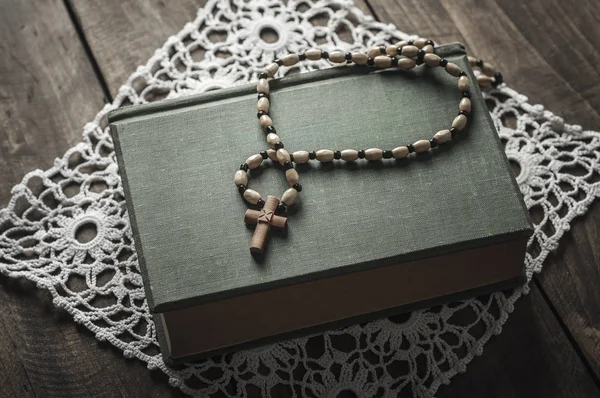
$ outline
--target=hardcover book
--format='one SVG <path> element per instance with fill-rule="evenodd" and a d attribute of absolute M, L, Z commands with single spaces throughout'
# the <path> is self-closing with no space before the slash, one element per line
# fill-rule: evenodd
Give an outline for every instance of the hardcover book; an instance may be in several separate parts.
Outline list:
<path fill-rule="evenodd" d="M 523 282 L 522 272 L 527 240 L 533 228 L 480 90 L 472 83 L 472 110 L 468 127 L 450 143 L 404 160 L 346 163 L 338 159 L 330 163 L 296 165 L 304 188 L 297 204 L 288 217 L 288 233 L 271 235 L 264 256 L 252 256 L 248 247 L 253 231 L 242 222 L 247 207 L 233 182 L 233 175 L 247 157 L 266 149 L 263 132 L 256 118 L 256 85 L 240 86 L 182 98 L 115 110 L 109 118 L 148 303 L 155 316 L 162 353 L 168 363 L 177 363 L 333 328 L 518 285 Z M 392 148 L 425 138 L 448 126 L 457 112 L 459 96 L 455 80 L 440 68 L 419 67 L 410 72 L 347 66 L 275 79 L 271 84 L 271 115 L 288 150 Z M 280 166 L 265 160 L 266 165 L 250 172 L 250 187 L 266 195 L 278 195 L 288 188 Z M 461 44 L 436 47 L 436 53 L 460 66 L 475 81 Z"/>

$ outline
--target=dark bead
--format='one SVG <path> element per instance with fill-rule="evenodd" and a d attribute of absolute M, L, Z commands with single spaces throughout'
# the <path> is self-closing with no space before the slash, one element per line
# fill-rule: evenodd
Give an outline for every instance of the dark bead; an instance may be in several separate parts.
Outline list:
<path fill-rule="evenodd" d="M 438 142 L 436 138 L 432 138 L 430 141 L 431 148 L 434 148 L 438 146 Z"/>
<path fill-rule="evenodd" d="M 301 53 L 300 55 L 299 53 L 299 60 L 302 61 L 306 60 L 306 56 L 305 53 Z"/>
<path fill-rule="evenodd" d="M 282 142 L 278 142 L 274 145 L 274 149 L 277 150 L 283 148 L 284 148 L 284 144 Z"/>
<path fill-rule="evenodd" d="M 273 62 L 277 63 L 280 67 L 281 65 L 282 67 L 283 63 L 281 59 L 275 59 Z"/>
<path fill-rule="evenodd" d="M 467 116 L 469 114 L 465 111 L 462 111 L 462 110 L 458 112 L 458 115 L 463 115 Z"/>
<path fill-rule="evenodd" d="M 464 96 L 462 97 L 471 98 L 471 92 L 468 90 L 464 91 L 463 91 L 462 95 Z"/>
<path fill-rule="evenodd" d="M 500 84 L 504 83 L 503 82 L 503 77 L 501 73 L 500 72 L 496 72 L 494 76 L 493 86 L 496 87 Z"/>
<path fill-rule="evenodd" d="M 286 171 L 294 167 L 292 165 L 291 162 L 292 161 L 286 161 L 283 166 L 284 170 L 286 170 Z"/>
<path fill-rule="evenodd" d="M 345 59 L 348 61 L 351 61 L 352 59 L 352 54 L 349 52 L 348 51 L 345 55 Z"/>
<path fill-rule="evenodd" d="M 268 114 L 264 111 L 259 111 L 257 114 L 257 118 L 259 118 L 259 120 L 261 116 L 266 115 Z"/>
<path fill-rule="evenodd" d="M 301 192 L 302 190 L 302 186 L 299 184 L 294 184 L 293 187 L 296 191 L 297 189 L 297 192 Z"/>
<path fill-rule="evenodd" d="M 429 45 L 434 46 L 434 42 L 432 40 L 428 40 L 424 43 L 427 45 Z"/>
<path fill-rule="evenodd" d="M 260 154 L 262 158 L 263 159 L 267 159 L 268 155 L 266 151 L 261 151 Z"/>
<path fill-rule="evenodd" d="M 260 208 L 264 207 L 265 203 L 265 201 L 261 198 L 257 203 L 257 204 Z"/>
<path fill-rule="evenodd" d="M 281 203 L 279 203 L 277 207 L 277 213 L 283 213 L 287 210 L 287 206 L 285 204 Z"/>
<path fill-rule="evenodd" d="M 422 64 L 423 62 L 424 57 L 426 53 L 424 50 L 419 50 L 417 56 L 417 64 Z"/>
<path fill-rule="evenodd" d="M 383 158 L 390 159 L 388 158 L 392 158 L 393 155 L 391 150 L 384 150 L 383 153 Z"/>
<path fill-rule="evenodd" d="M 414 45 L 414 39 L 413 41 L 412 39 L 408 41 L 408 45 Z"/>
<path fill-rule="evenodd" d="M 369 57 L 367 63 L 368 66 L 374 66 L 374 58 Z"/>
<path fill-rule="evenodd" d="M 329 55 L 327 51 L 322 51 L 321 54 L 321 58 L 324 59 L 328 59 Z"/>
<path fill-rule="evenodd" d="M 464 71 L 460 71 L 459 76 L 465 76 L 468 74 Z"/>
<path fill-rule="evenodd" d="M 276 134 L 276 129 L 271 125 L 272 126 L 267 126 L 266 129 L 267 133 L 272 133 Z"/>
<path fill-rule="evenodd" d="M 452 137 L 456 137 L 455 136 L 458 132 L 459 131 L 455 128 L 453 127 L 452 126 L 449 130 L 451 134 Z"/>
<path fill-rule="evenodd" d="M 398 65 L 398 58 L 396 57 L 392 57 L 392 63 L 391 63 L 394 67 Z"/>
<path fill-rule="evenodd" d="M 359 150 L 358 153 L 358 158 L 362 159 L 365 158 L 365 151 L 363 150 Z"/>
<path fill-rule="evenodd" d="M 264 79 L 268 78 L 268 75 L 265 73 L 263 72 L 259 74 L 258 78 L 260 79 Z"/>
<path fill-rule="evenodd" d="M 380 46 L 379 49 L 381 54 L 386 54 L 386 50 L 385 46 Z"/>
<path fill-rule="evenodd" d="M 240 170 L 247 171 L 248 169 L 248 165 L 245 163 L 240 166 Z"/>
<path fill-rule="evenodd" d="M 293 154 L 290 153 L 289 155 L 290 157 L 290 161 L 293 162 L 294 160 Z"/>
<path fill-rule="evenodd" d="M 261 92 L 262 93 L 258 93 L 258 99 L 260 99 L 264 97 L 268 98 L 268 94 Z"/>
<path fill-rule="evenodd" d="M 446 66 L 448 62 L 446 59 L 442 58 L 440 61 L 439 66 L 442 67 L 446 67 Z"/>
<path fill-rule="evenodd" d="M 482 68 L 484 64 L 484 61 L 481 59 L 480 59 L 476 61 L 476 66 L 479 66 L 477 67 Z"/>
<path fill-rule="evenodd" d="M 413 153 L 415 151 L 413 145 L 411 144 L 409 145 L 407 145 L 407 147 L 409 151 L 409 153 Z"/>
<path fill-rule="evenodd" d="M 341 159 L 341 151 L 337 150 L 339 151 L 335 151 L 334 154 L 334 159 Z"/>
<path fill-rule="evenodd" d="M 311 151 L 309 154 L 309 159 L 313 160 L 316 159 L 316 153 L 315 151 Z"/>
<path fill-rule="evenodd" d="M 246 185 L 242 184 L 239 184 L 238 186 L 238 190 L 241 195 L 243 195 L 246 190 Z"/>
<path fill-rule="evenodd" d="M 402 48 L 404 47 L 399 46 L 401 47 L 397 47 L 397 53 L 399 56 L 402 55 Z"/>

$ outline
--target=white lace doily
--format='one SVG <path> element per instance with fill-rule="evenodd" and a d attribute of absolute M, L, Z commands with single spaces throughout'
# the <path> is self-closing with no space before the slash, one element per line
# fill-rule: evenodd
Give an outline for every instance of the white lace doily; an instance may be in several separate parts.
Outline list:
<path fill-rule="evenodd" d="M 261 67 L 277 56 L 317 46 L 327 49 L 357 50 L 408 37 L 393 26 L 375 22 L 345 0 L 304 1 L 211 1 L 198 14 L 197 19 L 172 38 L 127 80 L 112 104 L 106 105 L 93 121 L 84 126 L 83 141 L 58 158 L 51 169 L 31 171 L 14 189 L 8 207 L 0 211 L 0 271 L 7 276 L 28 278 L 52 294 L 54 304 L 71 313 L 76 321 L 91 330 L 99 340 L 109 341 L 129 358 L 135 357 L 168 374 L 171 384 L 190 394 L 206 396 L 218 392 L 236 396 L 254 395 L 267 396 L 281 391 L 298 396 L 336 396 L 339 391 L 351 390 L 358 396 L 396 396 L 399 391 L 416 396 L 431 396 L 474 358 L 493 334 L 499 334 L 517 299 L 528 290 L 527 286 L 510 293 L 499 293 L 313 336 L 227 355 L 176 369 L 165 366 L 159 354 L 154 325 L 146 303 L 113 149 L 105 121 L 106 112 L 128 103 L 138 104 L 253 81 Z M 527 276 L 530 280 L 577 215 L 583 215 L 592 201 L 599 196 L 600 134 L 568 124 L 539 105 L 530 105 L 525 97 L 503 85 L 498 90 L 485 94 L 497 128 L 506 145 L 507 156 L 521 168 L 517 179 L 529 209 L 539 214 L 526 258 Z M 260 38 L 265 29 L 277 32 L 278 40 L 269 43 Z M 78 233 L 85 228 L 96 232 L 91 240 Z M 328 66 L 324 61 L 313 68 Z M 515 125 L 504 125 L 512 119 Z"/>

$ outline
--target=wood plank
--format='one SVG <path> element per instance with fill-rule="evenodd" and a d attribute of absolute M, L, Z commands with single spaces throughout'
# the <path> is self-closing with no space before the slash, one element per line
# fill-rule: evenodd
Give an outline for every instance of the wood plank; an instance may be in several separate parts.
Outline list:
<path fill-rule="evenodd" d="M 9 199 L 11 187 L 20 181 L 24 174 L 32 169 L 50 167 L 54 159 L 80 140 L 83 124 L 92 119 L 103 104 L 103 93 L 62 1 L 39 2 L 32 0 L 1 0 L 0 5 L 0 47 L 2 55 L 0 61 L 0 205 L 5 206 Z M 0 396 L 15 397 L 42 396 L 148 396 L 155 394 L 169 395 L 173 393 L 164 376 L 157 372 L 151 373 L 137 360 L 124 360 L 122 353 L 106 344 L 99 344 L 89 331 L 74 324 L 72 317 L 53 307 L 49 293 L 39 290 L 30 282 L 0 277 L 0 284 Z M 159 380 L 154 386 L 153 379 Z"/>

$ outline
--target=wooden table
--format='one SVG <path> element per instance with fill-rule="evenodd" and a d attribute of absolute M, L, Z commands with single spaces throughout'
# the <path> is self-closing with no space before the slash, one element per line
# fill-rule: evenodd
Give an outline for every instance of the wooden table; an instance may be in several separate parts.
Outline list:
<path fill-rule="evenodd" d="M 115 93 L 136 66 L 146 62 L 156 48 L 193 18 L 202 3 L 189 0 L 167 3 L 160 0 L 102 0 L 72 1 L 0 0 L 0 206 L 7 205 L 11 189 L 30 169 L 50 167 L 55 158 L 80 140 L 82 128 Z M 460 41 L 481 58 L 493 60 L 510 85 L 569 121 L 590 129 L 600 130 L 600 7 L 595 0 L 550 0 L 529 2 L 517 0 L 448 1 L 428 0 L 358 0 L 358 6 L 382 22 L 395 23 L 406 32 L 418 32 L 439 42 Z M 502 334 L 489 341 L 483 355 L 472 362 L 466 373 L 456 376 L 450 385 L 439 388 L 440 397 L 463 396 L 510 397 L 600 396 L 600 206 L 596 203 L 585 217 L 577 220 L 557 251 L 547 260 L 544 272 L 533 279 L 531 294 L 519 301 Z M 180 395 L 159 371 L 148 371 L 140 361 L 126 359 L 113 347 L 97 341 L 89 331 L 75 325 L 71 318 L 53 307 L 49 295 L 27 282 L 0 279 L 0 392 L 7 397 L 78 396 L 161 396 Z"/>

